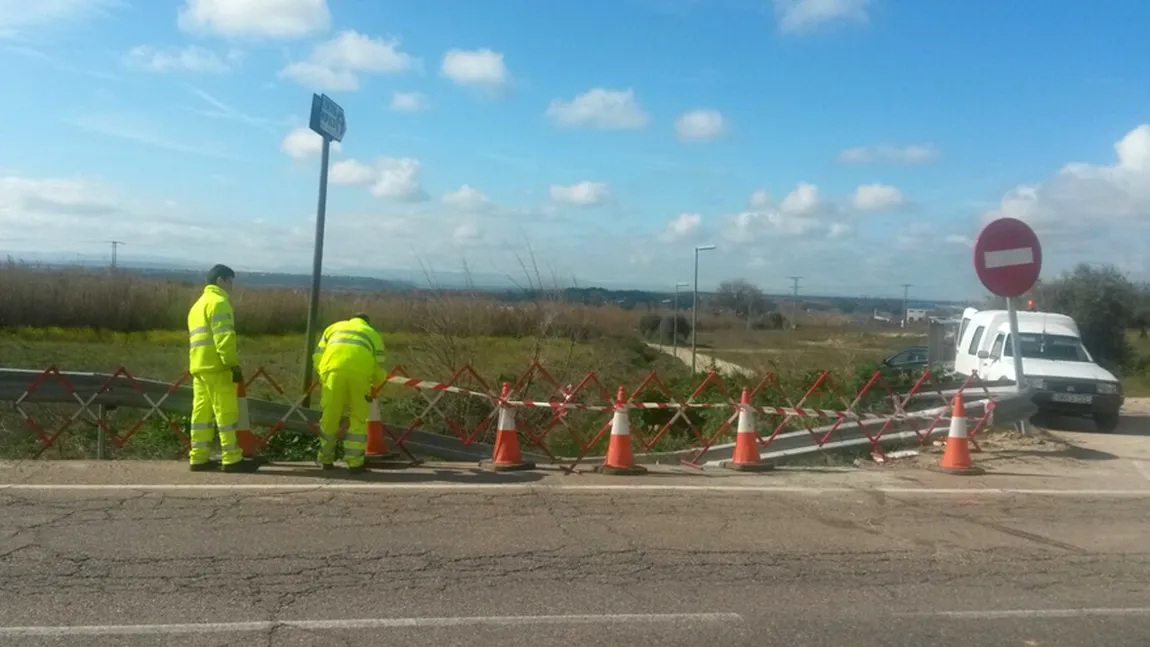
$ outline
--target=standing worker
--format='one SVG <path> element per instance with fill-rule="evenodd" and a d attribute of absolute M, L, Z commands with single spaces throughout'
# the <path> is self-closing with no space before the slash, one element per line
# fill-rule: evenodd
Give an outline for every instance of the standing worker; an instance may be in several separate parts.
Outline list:
<path fill-rule="evenodd" d="M 325 330 L 314 352 L 313 361 L 319 375 L 322 387 L 321 406 L 321 440 L 317 460 L 324 470 L 333 468 L 340 420 L 346 406 L 348 413 L 349 425 L 343 444 L 344 455 L 349 471 L 362 471 L 366 469 L 367 420 L 373 392 L 385 382 L 386 374 L 382 367 L 384 360 L 384 346 L 379 333 L 371 326 L 367 314 L 360 313 L 347 320 L 334 323 Z"/>
<path fill-rule="evenodd" d="M 255 472 L 260 463 L 245 458 L 237 440 L 239 413 L 237 386 L 243 379 L 238 354 L 233 310 L 229 298 L 236 273 L 228 266 L 217 264 L 209 271 L 204 291 L 189 311 L 187 321 L 190 340 L 189 371 L 193 379 L 193 399 L 190 434 L 192 447 L 189 456 L 191 471 L 206 471 L 217 467 L 209 458 L 214 438 L 213 421 L 219 432 L 222 469 L 226 472 Z"/>

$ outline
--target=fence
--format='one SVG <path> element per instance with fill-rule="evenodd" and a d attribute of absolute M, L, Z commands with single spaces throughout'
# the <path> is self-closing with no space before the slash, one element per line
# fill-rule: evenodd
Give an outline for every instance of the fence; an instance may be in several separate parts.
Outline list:
<path fill-rule="evenodd" d="M 416 462 L 415 451 L 453 458 L 473 456 L 493 435 L 499 407 L 510 407 L 526 451 L 572 470 L 582 463 L 599 459 L 591 453 L 604 445 L 615 410 L 624 409 L 632 420 L 632 437 L 637 453 L 650 459 L 674 459 L 696 468 L 733 438 L 743 390 L 760 419 L 760 449 L 796 453 L 849 444 L 869 445 L 874 456 L 885 457 L 881 444 L 895 436 L 926 443 L 949 423 L 949 402 L 956 394 L 965 399 L 981 396 L 967 411 L 984 411 L 967 421 L 974 439 L 1003 401 L 974 377 L 940 385 L 928 370 L 919 375 L 907 393 L 893 390 L 881 372 L 875 372 L 857 391 L 848 394 L 829 372 L 823 371 L 794 398 L 771 372 L 754 382 L 735 384 L 712 370 L 686 393 L 675 395 L 654 371 L 633 388 L 604 385 L 592 371 L 576 383 L 562 384 L 536 361 L 516 379 L 505 382 L 507 389 L 480 376 L 471 366 L 462 366 L 444 381 L 413 378 L 401 366 L 390 371 L 386 383 L 400 394 L 383 398 L 388 442 Z M 111 374 L 66 373 L 53 366 L 41 371 L 0 369 L 0 400 L 10 400 L 39 445 L 36 456 L 53 447 L 82 420 L 98 429 L 101 440 L 123 449 L 152 420 L 178 438 L 186 451 L 188 438 L 182 419 L 190 410 L 190 379 L 186 373 L 170 384 L 138 379 L 121 366 Z M 318 435 L 318 411 L 302 407 L 304 395 L 293 397 L 261 367 L 247 377 L 245 385 L 249 393 L 259 388 L 279 400 L 248 399 L 257 446 L 264 447 L 280 433 Z M 105 415 L 108 408 L 132 408 L 144 411 L 124 424 L 110 425 Z M 34 408 L 55 405 L 56 424 L 46 424 Z M 60 403 L 70 403 L 73 408 L 60 412 Z"/>

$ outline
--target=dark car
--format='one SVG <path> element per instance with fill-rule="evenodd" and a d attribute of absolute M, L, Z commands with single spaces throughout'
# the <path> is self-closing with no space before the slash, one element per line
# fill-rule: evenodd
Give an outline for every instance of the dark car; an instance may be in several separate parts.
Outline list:
<path fill-rule="evenodd" d="M 890 356 L 883 360 L 882 364 L 887 367 L 900 370 L 925 369 L 928 365 L 928 350 L 927 346 L 912 346 Z"/>

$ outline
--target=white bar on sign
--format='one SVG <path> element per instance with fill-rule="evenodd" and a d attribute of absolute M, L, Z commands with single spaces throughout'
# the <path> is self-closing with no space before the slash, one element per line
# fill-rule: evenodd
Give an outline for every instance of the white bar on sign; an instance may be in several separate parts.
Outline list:
<path fill-rule="evenodd" d="M 1032 247 L 1020 247 L 1022 248 L 1007 249 L 992 251 L 984 253 L 984 261 L 987 269 L 992 269 L 1012 266 L 1029 265 L 1034 263 L 1034 251 Z"/>

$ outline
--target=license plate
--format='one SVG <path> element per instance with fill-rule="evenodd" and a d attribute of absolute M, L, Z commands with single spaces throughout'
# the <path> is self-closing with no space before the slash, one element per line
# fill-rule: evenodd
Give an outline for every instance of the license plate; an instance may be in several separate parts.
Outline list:
<path fill-rule="evenodd" d="M 1090 404 L 1092 401 L 1092 395 L 1088 394 L 1053 393 L 1052 396 L 1052 400 L 1056 402 L 1083 404 Z"/>

